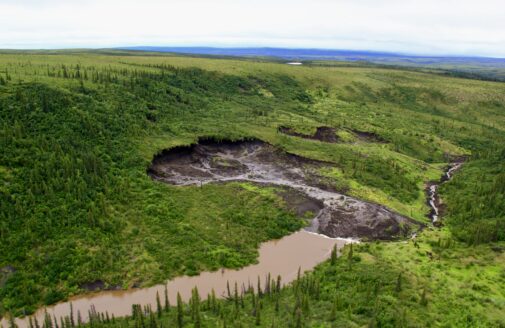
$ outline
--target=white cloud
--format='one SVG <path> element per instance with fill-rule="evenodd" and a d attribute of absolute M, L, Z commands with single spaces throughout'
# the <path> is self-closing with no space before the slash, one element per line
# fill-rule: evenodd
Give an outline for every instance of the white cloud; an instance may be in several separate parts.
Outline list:
<path fill-rule="evenodd" d="M 505 7 L 501 0 L 426 0 L 422 1 L 404 0 L 293 0 L 289 1 L 271 0 L 216 0 L 212 1 L 194 0 L 65 0 L 0 0 L 0 48 L 105 47 L 135 45 L 185 45 L 314 47 L 348 49 L 359 49 L 434 54 L 458 54 L 481 55 L 505 57 Z"/>

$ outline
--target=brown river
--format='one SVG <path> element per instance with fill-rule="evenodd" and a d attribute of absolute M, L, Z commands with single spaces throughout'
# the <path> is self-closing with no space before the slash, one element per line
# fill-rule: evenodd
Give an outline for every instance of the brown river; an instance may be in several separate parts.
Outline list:
<path fill-rule="evenodd" d="M 190 277 L 186 276 L 178 277 L 167 282 L 168 293 L 171 304 L 176 304 L 176 296 L 179 292 L 185 302 L 190 299 L 192 288 L 197 287 L 201 296 L 206 298 L 213 288 L 217 296 L 224 297 L 227 290 L 227 282 L 233 289 L 236 282 L 240 286 L 256 285 L 259 276 L 262 284 L 269 273 L 273 278 L 280 275 L 284 284 L 291 282 L 296 278 L 299 268 L 303 272 L 311 269 L 329 257 L 335 244 L 339 250 L 350 240 L 338 238 L 331 238 L 306 231 L 298 231 L 279 240 L 265 242 L 260 245 L 258 263 L 236 270 L 224 269 L 213 272 L 204 272 L 197 276 Z M 117 317 L 131 314 L 132 304 L 152 305 L 154 309 L 156 305 L 156 292 L 163 299 L 165 285 L 157 285 L 152 287 L 126 290 L 103 291 L 74 297 L 64 302 L 38 310 L 35 314 L 39 323 L 43 322 L 45 311 L 53 317 L 60 318 L 70 314 L 70 303 L 72 303 L 75 318 L 80 311 L 83 321 L 87 321 L 88 312 L 93 304 L 98 312 L 106 312 Z M 28 327 L 28 318 L 17 318 L 15 323 L 21 328 Z M 9 326 L 5 319 L 0 323 L 5 327 Z"/>

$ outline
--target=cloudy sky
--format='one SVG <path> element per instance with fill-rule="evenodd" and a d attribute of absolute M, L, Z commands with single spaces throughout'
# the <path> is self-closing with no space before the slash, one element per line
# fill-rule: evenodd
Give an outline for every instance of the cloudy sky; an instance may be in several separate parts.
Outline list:
<path fill-rule="evenodd" d="M 419 54 L 470 55 L 505 57 L 505 0 L 283 0 L 65 0 L 0 0 L 0 48 L 45 48 L 108 47 L 141 45 L 164 46 L 255 46 L 300 47 L 389 51 Z"/>

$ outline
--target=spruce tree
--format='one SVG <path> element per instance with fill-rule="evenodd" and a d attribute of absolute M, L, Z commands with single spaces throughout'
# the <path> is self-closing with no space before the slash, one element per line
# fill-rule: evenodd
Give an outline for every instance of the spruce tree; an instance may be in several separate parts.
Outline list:
<path fill-rule="evenodd" d="M 72 301 L 70 304 L 70 322 L 72 327 L 75 327 L 74 314 Z"/>
<path fill-rule="evenodd" d="M 163 311 L 162 307 L 159 294 L 157 290 L 156 295 L 157 312 L 158 319 L 159 318 L 160 318 L 162 314 L 162 309 Z"/>
<path fill-rule="evenodd" d="M 350 248 L 348 254 L 348 266 L 350 270 L 352 268 L 353 252 L 353 244 L 351 241 L 350 246 Z"/>
<path fill-rule="evenodd" d="M 168 292 L 167 285 L 165 285 L 164 294 L 164 300 L 165 306 L 164 311 L 168 313 L 170 309 L 170 305 L 168 296 Z"/>
<path fill-rule="evenodd" d="M 183 306 L 182 299 L 180 294 L 178 291 L 177 296 L 177 326 L 180 328 L 184 327 L 183 326 L 183 317 L 184 319 Z"/>

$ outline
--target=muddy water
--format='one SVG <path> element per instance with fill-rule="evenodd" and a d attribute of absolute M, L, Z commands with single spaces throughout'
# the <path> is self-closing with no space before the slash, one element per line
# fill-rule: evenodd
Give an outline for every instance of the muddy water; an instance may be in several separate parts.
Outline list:
<path fill-rule="evenodd" d="M 314 218 L 308 230 L 326 235 L 330 237 L 380 239 L 389 239 L 409 236 L 416 228 L 416 223 L 408 218 L 393 212 L 383 206 L 370 203 L 341 194 L 332 188 L 331 181 L 320 174 L 322 168 L 332 169 L 330 164 L 288 154 L 268 144 L 259 141 L 221 142 L 205 141 L 193 146 L 171 150 L 155 158 L 149 172 L 153 178 L 171 184 L 184 186 L 189 185 L 199 185 L 216 182 L 245 181 L 287 187 L 302 193 L 306 197 L 323 202 L 324 206 Z"/>
<path fill-rule="evenodd" d="M 300 231 L 276 241 L 265 242 L 260 246 L 258 263 L 238 270 L 222 270 L 214 272 L 205 272 L 197 276 L 189 277 L 185 276 L 176 278 L 167 283 L 170 304 L 175 304 L 177 291 L 181 294 L 183 300 L 189 300 L 192 288 L 197 287 L 202 297 L 206 298 L 213 288 L 217 296 L 222 297 L 227 295 L 227 282 L 229 282 L 232 292 L 236 281 L 239 290 L 250 285 L 256 286 L 259 276 L 262 286 L 269 272 L 273 279 L 280 275 L 284 284 L 292 281 L 296 278 L 299 267 L 303 271 L 311 269 L 329 257 L 334 246 L 340 250 L 349 240 L 339 239 L 333 239 L 320 235 L 304 231 Z M 47 308 L 47 312 L 53 317 L 59 318 L 69 315 L 71 302 L 77 319 L 77 310 L 81 313 L 83 320 L 87 320 L 87 314 L 92 305 L 100 312 L 106 312 L 117 317 L 131 314 L 131 308 L 133 304 L 151 305 L 156 308 L 156 292 L 163 299 L 165 285 L 159 285 L 149 288 L 134 289 L 125 291 L 105 291 L 73 298 L 67 302 L 57 304 Z M 23 328 L 28 327 L 28 319 L 17 319 L 18 327 Z M 44 309 L 40 309 L 35 315 L 39 323 L 43 322 L 44 314 Z M 7 327 L 5 320 L 2 324 Z"/>

